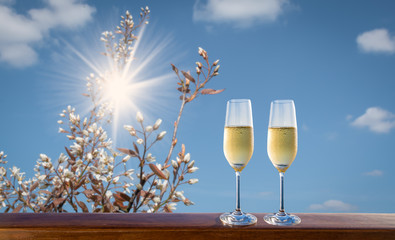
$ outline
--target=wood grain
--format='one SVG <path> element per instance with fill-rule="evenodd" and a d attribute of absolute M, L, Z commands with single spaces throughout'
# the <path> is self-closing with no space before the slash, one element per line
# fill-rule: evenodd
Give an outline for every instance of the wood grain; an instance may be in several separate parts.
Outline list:
<path fill-rule="evenodd" d="M 301 213 L 297 214 L 302 220 L 301 224 L 290 227 L 279 227 L 266 224 L 263 220 L 264 213 L 254 213 L 258 218 L 258 223 L 252 226 L 244 227 L 232 227 L 224 226 L 218 219 L 219 213 L 170 213 L 148 214 L 143 213 L 127 214 L 72 213 L 44 213 L 40 214 L 26 213 L 5 213 L 0 215 L 0 239 L 182 239 L 186 240 L 201 239 L 323 239 L 395 239 L 395 214 L 357 214 Z"/>

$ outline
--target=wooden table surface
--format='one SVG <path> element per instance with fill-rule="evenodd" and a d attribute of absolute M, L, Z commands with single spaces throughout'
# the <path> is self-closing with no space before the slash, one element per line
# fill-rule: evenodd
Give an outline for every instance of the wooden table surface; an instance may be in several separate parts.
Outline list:
<path fill-rule="evenodd" d="M 395 240 L 395 214 L 367 214 L 363 213 L 341 214 L 319 213 L 295 213 L 302 219 L 302 223 L 296 226 L 282 227 L 269 225 L 262 220 L 265 213 L 253 213 L 258 219 L 258 223 L 252 226 L 244 227 L 234 227 L 224 226 L 218 218 L 221 213 L 170 213 L 148 214 L 144 213 L 130 214 L 69 213 L 44 213 L 40 214 L 24 213 L 2 213 L 0 217 L 0 239 L 156 239 L 182 239 L 186 240 L 199 239 L 349 239 L 382 239 Z"/>

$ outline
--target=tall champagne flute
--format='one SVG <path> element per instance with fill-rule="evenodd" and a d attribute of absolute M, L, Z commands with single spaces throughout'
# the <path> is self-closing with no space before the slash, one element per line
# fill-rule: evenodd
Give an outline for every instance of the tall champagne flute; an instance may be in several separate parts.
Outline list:
<path fill-rule="evenodd" d="M 276 100 L 271 102 L 271 107 L 269 121 L 267 145 L 267 149 L 270 160 L 279 172 L 280 178 L 280 208 L 278 213 L 270 214 L 265 216 L 264 219 L 267 223 L 274 225 L 282 225 L 284 226 L 300 224 L 301 220 L 298 216 L 286 213 L 284 209 L 284 173 L 290 166 L 296 157 L 297 151 L 297 126 L 295 108 L 293 100 Z"/>
<path fill-rule="evenodd" d="M 236 208 L 233 212 L 225 213 L 220 216 L 220 220 L 225 224 L 233 226 L 234 225 L 251 225 L 256 223 L 257 219 L 254 215 L 242 212 L 240 205 L 240 174 L 249 161 L 253 153 L 254 143 L 253 125 L 251 103 L 250 99 L 232 99 L 227 102 L 227 108 L 224 132 L 224 143 L 223 147 L 225 156 L 230 165 L 236 171 Z"/>

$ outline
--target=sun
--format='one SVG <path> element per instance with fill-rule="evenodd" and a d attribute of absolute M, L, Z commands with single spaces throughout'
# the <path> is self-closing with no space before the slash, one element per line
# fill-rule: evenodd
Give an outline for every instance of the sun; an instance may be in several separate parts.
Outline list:
<path fill-rule="evenodd" d="M 121 110 L 127 106 L 130 106 L 131 102 L 131 97 L 133 96 L 133 92 L 135 88 L 133 88 L 133 83 L 125 78 L 123 78 L 119 72 L 112 72 L 107 74 L 105 78 L 106 81 L 103 85 L 103 101 L 107 102 L 117 111 Z"/>

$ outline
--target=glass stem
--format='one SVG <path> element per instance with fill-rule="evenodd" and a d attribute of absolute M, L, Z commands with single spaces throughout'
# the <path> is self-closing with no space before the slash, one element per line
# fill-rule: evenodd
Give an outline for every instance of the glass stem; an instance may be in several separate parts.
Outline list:
<path fill-rule="evenodd" d="M 241 212 L 240 203 L 240 172 L 238 171 L 236 171 L 236 207 L 235 211 L 237 212 Z"/>
<path fill-rule="evenodd" d="M 280 179 L 280 205 L 279 214 L 281 215 L 285 215 L 284 204 L 284 173 L 282 172 L 279 173 Z"/>

